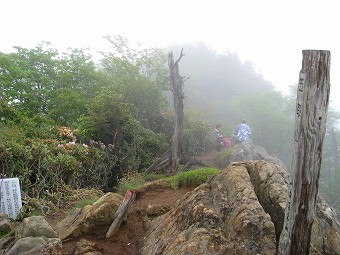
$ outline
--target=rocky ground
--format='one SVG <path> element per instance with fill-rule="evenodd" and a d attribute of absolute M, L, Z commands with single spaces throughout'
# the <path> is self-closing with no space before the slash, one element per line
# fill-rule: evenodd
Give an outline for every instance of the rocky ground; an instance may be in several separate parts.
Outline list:
<path fill-rule="evenodd" d="M 213 167 L 224 166 L 226 170 L 221 172 L 194 189 L 186 188 L 175 190 L 171 189 L 169 183 L 161 180 L 148 183 L 140 189 L 134 191 L 135 199 L 130 206 L 127 218 L 120 226 L 117 233 L 110 238 L 106 238 L 107 231 L 122 200 L 120 195 L 110 192 L 104 195 L 93 204 L 77 210 L 69 217 L 70 208 L 66 208 L 46 217 L 36 216 L 26 218 L 15 230 L 15 236 L 2 239 L 1 251 L 7 249 L 9 255 L 24 254 L 70 254 L 75 255 L 86 254 L 90 255 L 120 254 L 124 255 L 159 254 L 169 255 L 176 254 L 228 254 L 271 255 L 276 253 L 279 239 L 283 226 L 289 179 L 289 175 L 279 160 L 268 155 L 265 150 L 249 142 L 241 145 L 233 151 L 225 161 L 217 158 L 217 152 L 210 152 L 195 159 Z M 336 218 L 336 213 L 322 198 L 318 197 L 310 242 L 310 255 L 329 254 L 340 254 L 340 225 Z"/>
<path fill-rule="evenodd" d="M 97 244 L 103 255 L 137 255 L 145 236 L 145 224 L 143 219 L 146 214 L 146 209 L 149 204 L 158 204 L 161 206 L 170 208 L 175 203 L 174 202 L 190 190 L 186 188 L 176 190 L 170 189 L 161 189 L 146 191 L 139 195 L 129 209 L 128 220 L 122 224 L 117 235 L 109 239 L 105 237 L 106 232 L 105 231 L 100 235 L 89 235 L 80 237 L 69 241 L 63 242 L 62 254 L 67 255 L 73 254 L 77 242 L 82 238 Z M 47 217 L 48 221 L 53 227 L 66 216 L 68 215 L 68 209 L 58 211 L 54 214 Z"/>
<path fill-rule="evenodd" d="M 163 208 L 170 208 L 179 198 L 192 189 L 186 188 L 175 190 L 168 188 L 161 188 L 163 189 L 150 190 L 146 190 L 138 194 L 135 200 L 129 209 L 128 220 L 122 223 L 122 224 L 117 235 L 109 239 L 105 238 L 106 230 L 103 230 L 103 233 L 99 235 L 89 235 L 83 236 L 64 242 L 62 246 L 62 255 L 69 255 L 74 254 L 74 250 L 77 244 L 82 238 L 94 243 L 97 245 L 96 250 L 100 250 L 103 255 L 135 255 L 139 254 L 139 251 L 145 237 L 146 228 L 144 219 L 146 215 L 146 209 L 149 204 L 156 204 Z M 69 214 L 69 208 L 66 208 L 46 217 L 48 222 L 54 227 Z M 216 150 L 196 158 L 210 166 L 217 167 L 216 154 Z"/>

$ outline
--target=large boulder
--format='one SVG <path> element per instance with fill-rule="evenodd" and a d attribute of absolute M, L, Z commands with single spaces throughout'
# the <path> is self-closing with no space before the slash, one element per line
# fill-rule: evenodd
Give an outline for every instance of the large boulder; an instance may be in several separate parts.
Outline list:
<path fill-rule="evenodd" d="M 73 238 L 89 233 L 94 234 L 101 234 L 109 228 L 115 218 L 115 214 L 117 210 L 123 199 L 123 197 L 115 193 L 107 193 L 94 203 L 92 205 L 88 205 L 77 210 L 70 216 L 58 223 L 56 229 L 60 236 L 62 240 Z"/>
<path fill-rule="evenodd" d="M 15 236 L 17 240 L 22 238 L 29 237 L 39 237 L 43 236 L 49 238 L 58 238 L 58 234 L 49 224 L 45 218 L 46 217 L 40 216 L 31 216 L 33 217 L 24 218 L 21 225 L 18 226 L 15 230 Z"/>
<path fill-rule="evenodd" d="M 227 169 L 223 171 L 181 198 L 170 211 L 152 220 L 148 227 L 147 238 L 142 249 L 142 254 L 187 254 L 200 254 L 205 255 L 216 254 L 248 254 L 275 255 L 280 234 L 282 229 L 288 189 L 289 177 L 285 170 L 280 166 L 271 162 L 260 160 L 240 162 L 229 165 Z M 340 250 L 340 227 L 333 210 L 319 198 L 316 216 L 313 224 L 310 255 L 323 254 L 338 254 Z"/>
<path fill-rule="evenodd" d="M 316 217 L 314 218 L 314 222 L 312 226 L 312 244 L 311 248 L 314 252 L 309 254 L 321 254 L 316 252 L 321 250 L 323 254 L 333 254 L 340 255 L 340 241 L 339 222 L 336 220 L 337 218 L 336 212 L 330 207 L 326 203 L 319 195 L 316 210 Z"/>
<path fill-rule="evenodd" d="M 48 254 L 55 255 L 60 255 L 62 246 L 61 240 L 58 237 L 58 233 L 51 227 L 43 216 L 34 216 L 23 219 L 22 223 L 16 227 L 13 231 L 6 236 L 1 239 L 0 246 L 2 253 L 0 254 L 11 255 L 17 254 L 36 255 L 44 255 Z"/>
<path fill-rule="evenodd" d="M 280 166 L 287 171 L 287 167 L 281 160 L 274 156 L 268 154 L 266 150 L 262 147 L 254 144 L 252 140 L 248 139 L 231 147 L 231 153 L 226 157 L 220 159 L 219 162 L 220 167 L 223 168 L 227 167 L 230 164 L 236 162 L 240 162 L 254 160 L 263 160 L 271 162 Z"/>
<path fill-rule="evenodd" d="M 6 255 L 16 255 L 20 254 L 31 255 L 61 255 L 61 251 L 62 245 L 61 240 L 58 238 L 36 237 L 26 237 L 20 239 L 14 243 L 14 244 L 9 250 L 4 253 Z"/>
<path fill-rule="evenodd" d="M 275 227 L 269 216 L 263 209 L 257 198 L 251 183 L 249 175 L 245 167 L 233 167 L 212 178 L 205 184 L 201 185 L 178 201 L 175 207 L 167 213 L 157 218 L 153 221 L 147 234 L 148 238 L 142 250 L 142 254 L 227 254 L 257 254 L 270 255 L 275 254 Z"/>

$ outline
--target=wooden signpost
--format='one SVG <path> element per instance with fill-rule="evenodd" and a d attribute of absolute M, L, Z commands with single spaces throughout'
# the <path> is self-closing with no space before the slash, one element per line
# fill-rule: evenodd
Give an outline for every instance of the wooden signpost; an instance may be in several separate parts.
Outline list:
<path fill-rule="evenodd" d="M 135 195 L 135 191 L 131 190 L 127 190 L 127 191 L 121 204 L 115 214 L 116 217 L 106 234 L 106 238 L 109 238 L 113 236 L 117 233 L 120 226 L 123 221 L 126 217 L 128 212 L 129 207 L 135 199 L 136 193 Z"/>
<path fill-rule="evenodd" d="M 330 52 L 317 50 L 303 50 L 303 55 L 302 68 L 300 72 L 297 93 L 295 124 L 293 155 L 291 167 L 292 177 L 292 181 L 287 202 L 284 225 L 280 238 L 278 250 L 278 255 L 302 255 L 309 254 L 311 231 L 314 218 L 319 184 L 319 180 L 324 136 L 326 131 L 326 121 L 330 90 Z"/>

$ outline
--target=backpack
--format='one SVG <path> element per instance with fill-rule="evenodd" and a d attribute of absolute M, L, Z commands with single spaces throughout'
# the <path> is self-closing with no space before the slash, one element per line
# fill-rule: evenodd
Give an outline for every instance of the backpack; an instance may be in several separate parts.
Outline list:
<path fill-rule="evenodd" d="M 224 140 L 225 146 L 225 148 L 228 148 L 232 146 L 231 140 L 227 137 L 226 136 Z"/>

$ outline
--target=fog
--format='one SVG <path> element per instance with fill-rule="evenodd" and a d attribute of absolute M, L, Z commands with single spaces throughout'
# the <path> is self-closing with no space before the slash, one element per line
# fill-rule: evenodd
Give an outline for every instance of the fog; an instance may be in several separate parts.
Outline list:
<path fill-rule="evenodd" d="M 130 41 L 142 43 L 146 47 L 166 47 L 175 43 L 203 42 L 209 46 L 220 52 L 235 52 L 242 61 L 249 61 L 253 63 L 256 71 L 275 86 L 277 90 L 287 93 L 289 86 L 296 83 L 301 66 L 303 49 L 311 49 L 330 50 L 332 55 L 331 64 L 331 105 L 340 111 L 340 100 L 336 100 L 336 96 L 340 91 L 340 75 L 339 68 L 340 64 L 339 39 L 340 18 L 338 14 L 340 2 L 336 0 L 314 1 L 278 1 L 262 0 L 248 1 L 244 0 L 236 1 L 199 1 L 171 1 L 147 0 L 143 1 L 131 0 L 120 1 L 98 0 L 94 1 L 66 0 L 1 0 L 0 5 L 2 13 L 0 17 L 0 29 L 1 33 L 0 52 L 10 52 L 13 46 L 18 46 L 32 48 L 43 41 L 50 41 L 54 47 L 61 49 L 89 47 L 94 56 L 98 55 L 97 51 L 106 49 L 109 45 L 102 37 L 106 35 L 121 35 Z"/>
<path fill-rule="evenodd" d="M 217 123 L 222 124 L 225 133 L 229 135 L 232 129 L 242 118 L 246 118 L 252 129 L 252 139 L 270 153 L 277 156 L 289 166 L 291 159 L 291 141 L 293 129 L 294 104 L 280 95 L 288 95 L 289 88 L 297 83 L 302 62 L 302 50 L 307 49 L 329 50 L 331 54 L 331 85 L 330 106 L 340 112 L 340 101 L 338 97 L 340 90 L 340 53 L 339 49 L 340 7 L 340 0 L 308 1 L 283 1 L 261 0 L 217 1 L 211 0 L 194 1 L 126 0 L 122 1 L 102 0 L 91 1 L 87 0 L 0 0 L 0 33 L 0 52 L 7 53 L 11 52 L 14 46 L 33 48 L 44 41 L 52 42 L 52 46 L 62 52 L 69 48 L 87 48 L 97 62 L 101 57 L 99 51 L 110 51 L 111 44 L 102 37 L 120 35 L 135 45 L 142 44 L 142 48 L 157 47 L 167 52 L 173 50 L 175 59 L 183 46 L 185 55 L 180 62 L 180 74 L 191 78 L 185 82 L 185 110 L 192 111 L 192 117 L 203 113 L 209 122 L 209 130 Z M 335 170 L 330 136 L 325 138 L 325 145 L 324 172 L 329 178 L 319 186 L 332 190 L 338 187 L 338 181 L 332 177 Z M 332 200 L 337 203 L 339 197 L 335 196 Z"/>

